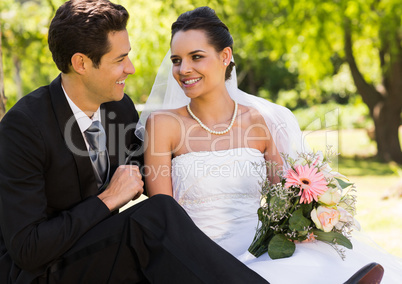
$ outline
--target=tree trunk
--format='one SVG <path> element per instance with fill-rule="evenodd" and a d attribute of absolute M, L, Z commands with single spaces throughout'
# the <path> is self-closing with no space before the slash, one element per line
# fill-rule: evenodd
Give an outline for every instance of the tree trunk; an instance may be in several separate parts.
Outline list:
<path fill-rule="evenodd" d="M 22 82 L 21 73 L 21 61 L 19 57 L 19 56 L 14 54 L 13 57 L 13 62 L 15 69 L 15 82 L 17 89 L 17 100 L 19 100 L 22 98 L 23 94 Z"/>
<path fill-rule="evenodd" d="M 401 87 L 400 79 L 402 75 L 402 64 L 401 57 L 397 56 L 396 60 L 391 61 L 391 65 L 387 68 L 383 66 L 383 75 L 384 89 L 381 93 L 372 85 L 367 83 L 360 71 L 355 60 L 352 49 L 352 38 L 351 33 L 350 20 L 345 18 L 344 32 L 345 40 L 345 55 L 355 84 L 358 92 L 368 107 L 375 126 L 375 139 L 377 143 L 377 156 L 384 161 L 394 161 L 398 163 L 402 163 L 402 153 L 398 135 L 398 131 L 401 120 L 402 102 L 402 98 L 400 93 Z M 383 49 L 380 53 L 384 53 Z"/>
<path fill-rule="evenodd" d="M 2 40 L 1 42 L 2 37 L 1 24 L 0 25 L 0 122 L 4 115 L 5 115 L 6 109 L 5 105 L 7 100 L 4 93 L 4 77 L 2 59 Z"/>
<path fill-rule="evenodd" d="M 378 152 L 378 156 L 384 161 L 394 161 L 402 164 L 402 156 L 398 133 L 400 122 L 400 118 L 401 108 L 397 106 L 391 101 L 389 100 L 385 102 L 377 104 L 374 111 L 375 136 L 376 138 Z"/>

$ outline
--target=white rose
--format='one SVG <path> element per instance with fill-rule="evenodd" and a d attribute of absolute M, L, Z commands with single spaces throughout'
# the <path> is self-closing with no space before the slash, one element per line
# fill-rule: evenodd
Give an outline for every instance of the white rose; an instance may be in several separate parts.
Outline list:
<path fill-rule="evenodd" d="M 341 195 L 340 191 L 336 188 L 327 188 L 329 189 L 322 194 L 323 195 L 318 196 L 318 200 L 319 202 L 328 206 L 333 206 L 339 203 L 341 199 Z"/>
<path fill-rule="evenodd" d="M 322 230 L 325 232 L 330 232 L 337 223 L 339 222 L 340 214 L 337 209 L 329 208 L 324 206 L 320 206 L 316 209 L 312 210 L 310 215 L 317 228 Z"/>

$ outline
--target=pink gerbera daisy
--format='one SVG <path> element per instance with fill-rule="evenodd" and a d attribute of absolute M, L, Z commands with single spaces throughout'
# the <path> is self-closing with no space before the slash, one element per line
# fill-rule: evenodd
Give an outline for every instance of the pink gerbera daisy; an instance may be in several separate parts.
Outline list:
<path fill-rule="evenodd" d="M 324 175 L 320 172 L 317 173 L 317 168 L 306 165 L 304 166 L 296 166 L 295 170 L 289 169 L 285 177 L 286 179 L 285 188 L 288 188 L 292 186 L 299 187 L 300 189 L 299 196 L 301 195 L 300 203 L 312 203 L 313 199 L 317 201 L 317 196 L 323 194 L 327 189 L 327 182 L 325 179 Z"/>

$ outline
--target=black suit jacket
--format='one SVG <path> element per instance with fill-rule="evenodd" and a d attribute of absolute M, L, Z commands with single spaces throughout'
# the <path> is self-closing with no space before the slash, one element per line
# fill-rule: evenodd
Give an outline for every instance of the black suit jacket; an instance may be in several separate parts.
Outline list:
<path fill-rule="evenodd" d="M 0 283 L 14 282 L 18 280 L 31 279 L 45 272 L 47 266 L 63 254 L 87 231 L 110 215 L 108 208 L 96 197 L 98 190 L 91 162 L 81 133 L 61 87 L 61 76 L 59 75 L 51 84 L 38 89 L 21 99 L 6 115 L 0 123 Z M 135 138 L 134 131 L 135 125 L 138 120 L 138 114 L 130 98 L 126 94 L 121 101 L 106 103 L 101 106 L 102 120 L 108 139 L 108 148 L 112 175 L 119 164 L 123 164 L 129 151 L 139 147 L 141 142 Z"/>

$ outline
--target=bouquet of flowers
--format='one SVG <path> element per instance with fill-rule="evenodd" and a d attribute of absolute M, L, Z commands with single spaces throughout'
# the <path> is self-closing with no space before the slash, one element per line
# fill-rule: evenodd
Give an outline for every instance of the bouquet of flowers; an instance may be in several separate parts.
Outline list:
<path fill-rule="evenodd" d="M 322 152 L 300 153 L 295 160 L 286 155 L 282 156 L 289 166 L 288 170 L 277 173 L 280 179 L 280 183 L 272 183 L 266 178 L 262 184 L 262 195 L 261 206 L 258 210 L 259 224 L 253 241 L 249 248 L 249 252 L 258 257 L 267 252 L 272 259 L 284 258 L 292 256 L 296 248 L 295 243 L 299 242 L 319 240 L 327 243 L 334 247 L 341 257 L 345 258 L 345 251 L 341 246 L 352 249 L 352 244 L 349 239 L 353 228 L 359 225 L 354 221 L 356 197 L 352 194 L 356 191 L 354 184 L 349 182 L 345 176 L 333 171 L 329 165 L 331 161 L 328 157 L 324 158 Z M 266 162 L 271 169 L 276 166 L 270 162 Z"/>

